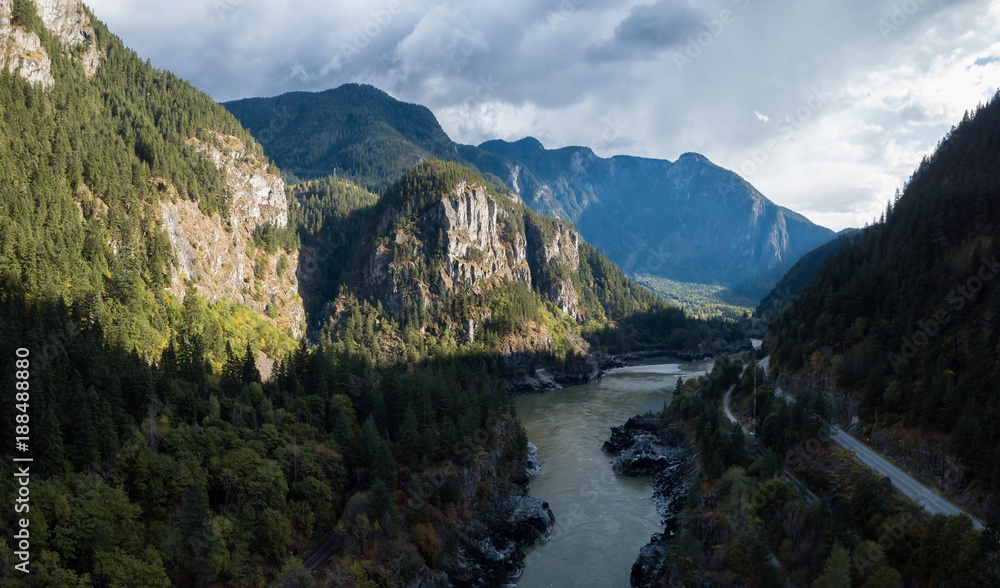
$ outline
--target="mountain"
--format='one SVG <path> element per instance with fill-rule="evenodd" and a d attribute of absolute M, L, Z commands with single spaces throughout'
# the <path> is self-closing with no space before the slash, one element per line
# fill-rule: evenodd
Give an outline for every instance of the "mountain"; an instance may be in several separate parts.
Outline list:
<path fill-rule="evenodd" d="M 441 340 L 500 353 L 509 364 L 526 370 L 553 358 L 559 361 L 587 353 L 589 347 L 617 351 L 646 346 L 683 351 L 713 352 L 713 336 L 722 345 L 740 340 L 734 329 L 717 321 L 711 331 L 704 330 L 708 323 L 688 319 L 682 311 L 669 307 L 633 281 L 592 246 L 583 241 L 571 223 L 536 214 L 502 186 L 492 185 L 475 171 L 454 162 L 430 160 L 412 168 L 372 205 L 361 200 L 350 222 L 331 226 L 321 240 L 327 244 L 354 240 L 353 249 L 337 269 L 336 297 L 315 312 L 325 331 L 339 333 L 360 308 L 396 325 L 382 330 L 387 337 L 377 347 L 400 356 L 415 339 Z M 303 243 L 320 242 L 304 232 Z"/>
<path fill-rule="evenodd" d="M 347 176 L 371 191 L 380 192 L 415 164 L 430 156 L 446 160 L 458 160 L 455 146 L 441 128 L 431 111 L 423 106 L 399 102 L 370 85 L 348 84 L 337 88 L 318 93 L 294 92 L 271 98 L 252 98 L 232 101 L 223 104 L 261 144 L 279 167 L 295 176 L 307 179 L 335 175 Z"/>
<path fill-rule="evenodd" d="M 862 235 L 862 230 L 856 229 L 846 229 L 837 234 L 836 238 L 816 248 L 803 256 L 793 265 L 770 293 L 762 299 L 755 310 L 754 318 L 764 321 L 762 326 L 766 328 L 766 323 L 787 309 L 793 301 L 814 279 L 828 259 L 833 258 L 843 246 L 853 242 Z"/>
<path fill-rule="evenodd" d="M 513 143 L 489 140 L 477 149 L 505 157 L 501 166 L 487 167 L 489 159 L 479 158 L 471 148 L 460 148 L 459 153 L 510 184 L 533 209 L 574 221 L 585 236 L 630 274 L 650 274 L 678 281 L 727 285 L 746 297 L 759 298 L 802 255 L 832 237 L 832 232 L 785 208 L 774 205 L 738 175 L 715 165 L 703 156 L 692 153 L 683 154 L 676 162 L 623 156 L 600 158 L 587 148 L 575 147 L 547 150 L 533 137 Z"/>
<path fill-rule="evenodd" d="M 473 165 L 489 179 L 497 178 L 537 212 L 571 221 L 579 228 L 581 235 L 631 275 L 644 274 L 681 282 L 716 284 L 735 289 L 738 295 L 756 300 L 765 295 L 800 256 L 833 237 L 832 232 L 783 207 L 776 206 L 745 181 L 696 154 L 685 154 L 675 162 L 624 156 L 603 159 L 582 146 L 548 150 L 532 137 L 515 142 L 488 141 L 477 147 L 452 143 L 427 107 L 399 102 L 371 86 L 351 84 L 316 94 L 298 92 L 271 98 L 252 98 L 224 104 L 260 140 L 266 152 L 280 167 L 303 177 L 333 173 L 334 169 L 374 190 L 381 189 L 414 164 L 430 156 Z"/>
<path fill-rule="evenodd" d="M 0 163 L 5 180 L 0 187 L 3 223 L 0 271 L 12 293 L 34 304 L 60 299 L 99 324 L 108 341 L 157 358 L 176 327 L 180 301 L 190 289 L 210 303 L 237 302 L 255 316 L 239 322 L 215 323 L 202 337 L 203 350 L 214 362 L 224 360 L 225 335 L 238 338 L 241 350 L 249 337 L 275 356 L 295 346 L 285 329 L 298 330 L 302 319 L 294 268 L 278 277 L 274 261 L 253 246 L 254 234 L 263 226 L 284 227 L 288 215 L 283 185 L 252 138 L 223 107 L 172 74 L 145 65 L 79 3 L 71 0 L 0 1 L 0 25 L 9 40 L 0 49 L 0 60 L 8 65 L 4 79 L 2 134 L 7 142 Z M 262 314 L 268 304 L 289 310 L 279 320 Z"/>
<path fill-rule="evenodd" d="M 856 416 L 872 444 L 977 513 L 983 513 L 982 502 L 1000 486 L 1000 380 L 1000 290 L 996 277 L 1000 271 L 1000 186 L 996 162 L 1000 154 L 1000 100 L 996 99 L 968 114 L 912 175 L 901 197 L 889 206 L 884 218 L 838 250 L 790 307 L 772 324 L 766 343 L 773 351 L 772 362 L 790 383 L 825 388 L 834 397 L 838 420 L 848 426 Z"/>

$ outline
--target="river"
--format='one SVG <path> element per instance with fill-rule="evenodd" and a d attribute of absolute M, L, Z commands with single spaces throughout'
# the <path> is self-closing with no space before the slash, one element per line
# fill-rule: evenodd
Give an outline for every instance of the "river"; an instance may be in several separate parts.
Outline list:
<path fill-rule="evenodd" d="M 517 588 L 564 587 L 628 588 L 631 566 L 639 550 L 655 532 L 662 530 L 652 497 L 652 486 L 649 480 L 616 476 L 610 471 L 610 455 L 601 451 L 602 444 L 610 436 L 610 427 L 620 425 L 637 413 L 660 410 L 671 399 L 677 378 L 697 377 L 711 369 L 714 361 L 683 362 L 661 359 L 611 371 L 598 382 L 517 398 L 515 402 L 517 413 L 527 432 L 528 439 L 536 446 L 542 472 L 530 479 L 529 494 L 547 501 L 556 517 L 555 527 L 548 538 L 528 549 L 524 572 L 516 582 Z"/>

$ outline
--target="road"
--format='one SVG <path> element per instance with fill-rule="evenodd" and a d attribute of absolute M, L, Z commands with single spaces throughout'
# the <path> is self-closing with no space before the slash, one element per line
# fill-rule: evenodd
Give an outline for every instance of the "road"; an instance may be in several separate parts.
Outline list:
<path fill-rule="evenodd" d="M 809 503 L 815 502 L 819 498 L 787 468 L 783 468 L 782 473 L 787 481 L 796 486 Z M 735 385 L 730 387 L 724 397 L 723 406 L 726 417 L 732 422 L 738 424 L 745 436 L 751 436 L 751 432 L 733 415 L 730 409 L 730 403 L 731 395 L 735 388 Z M 763 453 L 755 442 L 754 448 L 760 457 L 763 457 Z"/>
<path fill-rule="evenodd" d="M 982 532 L 986 526 L 979 520 L 961 509 L 890 462 L 873 450 L 852 436 L 836 427 L 831 427 L 830 439 L 853 454 L 864 464 L 881 475 L 889 477 L 895 488 L 933 514 L 941 514 L 951 516 L 966 515 L 971 519 L 974 527 Z M 794 403 L 792 397 L 775 387 L 776 394 Z M 766 373 L 769 357 L 760 360 L 759 364 Z M 728 407 L 729 394 L 727 393 L 725 404 L 726 414 L 730 415 Z"/>
<path fill-rule="evenodd" d="M 736 418 L 730 411 L 730 401 L 731 395 L 735 388 L 735 385 L 730 387 L 724 397 L 723 405 L 725 414 L 730 421 L 738 424 L 746 436 L 750 436 L 751 434 L 749 430 L 740 422 Z"/>
<path fill-rule="evenodd" d="M 854 453 L 862 463 L 881 474 L 890 478 L 895 488 L 933 514 L 942 514 L 950 516 L 966 515 L 971 519 L 975 528 L 981 531 L 985 529 L 984 524 L 912 477 L 902 470 L 850 435 L 834 427 L 830 436 L 833 441 L 845 449 Z"/>

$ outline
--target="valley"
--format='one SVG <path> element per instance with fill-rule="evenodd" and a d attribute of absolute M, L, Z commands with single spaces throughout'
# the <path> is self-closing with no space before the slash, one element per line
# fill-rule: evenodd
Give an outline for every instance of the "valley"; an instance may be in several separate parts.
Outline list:
<path fill-rule="evenodd" d="M 739 116 L 721 111 L 712 124 L 685 101 L 636 110 L 647 130 L 574 145 L 593 121 L 579 114 L 601 102 L 587 89 L 555 111 L 526 96 L 540 84 L 529 79 L 476 86 L 457 116 L 446 76 L 472 71 L 490 44 L 436 6 L 372 12 L 379 31 L 312 68 L 261 59 L 252 86 L 271 97 L 253 96 L 212 50 L 199 57 L 214 84 L 234 84 L 212 95 L 132 49 L 81 0 L 0 0 L 0 364 L 0 381 L 13 401 L 0 404 L 0 456 L 0 585 L 16 588 L 40 586 L 466 588 L 558 586 L 815 586 L 849 588 L 1000 585 L 1000 286 L 994 278 L 1000 253 L 1000 92 L 964 114 L 870 223 L 835 233 L 757 190 L 793 176 L 803 194 L 782 199 L 822 219 L 858 218 L 924 143 L 895 133 L 925 136 L 929 114 L 898 106 L 888 119 L 850 129 L 851 141 L 878 135 L 863 149 L 845 139 L 816 142 L 850 106 L 842 96 L 772 123 L 762 89 L 715 92 L 705 110 L 746 94 Z M 650 54 L 690 42 L 707 52 L 685 63 L 692 91 L 755 12 L 745 5 L 706 46 L 681 32 L 699 14 L 656 3 L 621 8 L 625 19 L 578 55 L 579 66 L 599 64 L 608 93 Z M 219 43 L 239 37 L 279 54 L 268 34 L 251 33 L 251 3 L 221 2 L 193 18 L 184 6 L 155 26 L 195 44 L 197 27 L 229 26 Z M 772 126 L 791 131 L 785 156 L 776 143 L 750 178 L 720 166 Z M 545 20 L 550 34 L 568 39 L 608 7 L 576 4 Z M 458 60 L 430 77 L 417 70 L 442 52 Z M 280 32 L 291 11 L 272 5 L 262 22 Z M 513 46 L 542 30 L 520 24 L 503 38 Z M 832 196 L 854 172 L 865 174 L 863 187 Z M 868 108 L 896 102 L 851 89 Z M 317 21 L 315 42 L 336 34 L 329 22 Z M 570 87 L 570 80 L 545 74 L 545 87 Z M 155 5 L 127 16 L 147 24 Z M 1000 62 L 980 56 L 965 72 Z M 30 463 L 30 505 L 25 496 L 24 463 Z M 637 105 L 619 94 L 611 111 Z M 831 156 L 809 162 L 817 143 Z M 424 96 L 427 106 L 395 96 Z"/>

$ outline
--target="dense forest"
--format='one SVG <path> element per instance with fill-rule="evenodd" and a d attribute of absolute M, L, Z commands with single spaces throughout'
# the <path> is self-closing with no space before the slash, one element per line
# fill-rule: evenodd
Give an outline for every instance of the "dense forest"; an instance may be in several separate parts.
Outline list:
<path fill-rule="evenodd" d="M 635 280 L 669 303 L 680 308 L 693 317 L 705 319 L 720 318 L 732 321 L 740 321 L 750 316 L 753 311 L 753 300 L 734 294 L 732 290 L 721 285 L 699 284 L 675 281 L 650 274 L 636 273 Z"/>
<path fill-rule="evenodd" d="M 668 550 L 675 574 L 684 585 L 807 586 L 829 587 L 972 586 L 996 585 L 1000 578 L 1000 563 L 996 556 L 1000 543 L 1000 504 L 988 511 L 986 532 L 975 531 L 968 517 L 930 516 L 914 503 L 902 499 L 878 477 L 858 466 L 822 433 L 832 409 L 828 401 L 818 394 L 804 394 L 791 404 L 773 393 L 764 374 L 758 368 L 755 389 L 752 369 L 743 370 L 743 361 L 718 360 L 711 374 L 687 381 L 668 409 L 671 416 L 695 442 L 701 465 L 699 480 L 692 487 Z M 746 422 L 753 396 L 757 394 L 759 451 L 749 446 L 738 426 L 728 421 L 722 411 L 721 398 L 731 386 Z M 806 492 L 782 474 L 783 467 L 795 472 L 816 495 Z"/>
<path fill-rule="evenodd" d="M 894 427 L 949 441 L 950 453 L 960 461 L 962 481 L 988 496 L 1000 490 L 1000 288 L 995 277 L 1000 269 L 1000 196 L 996 162 L 1000 154 L 1000 100 L 995 99 L 971 112 L 942 140 L 934 154 L 922 162 L 900 195 L 888 207 L 883 218 L 833 256 L 788 311 L 772 324 L 773 358 L 780 368 L 796 374 L 830 374 L 860 407 L 863 419 L 884 428 Z"/>
<path fill-rule="evenodd" d="M 469 500 L 460 493 L 464 482 L 461 471 L 504 430 L 512 467 L 526 441 L 511 420 L 507 390 L 497 381 L 497 358 L 445 349 L 430 352 L 414 364 L 379 365 L 351 350 L 356 340 L 301 347 L 277 366 L 271 379 L 262 383 L 252 348 L 229 350 L 221 371 L 213 370 L 203 354 L 198 336 L 168 345 L 155 368 L 135 353 L 104 343 L 99 324 L 91 324 L 62 305 L 29 304 L 5 290 L 1 353 L 12 359 L 18 346 L 31 351 L 30 407 L 31 441 L 32 471 L 31 520 L 32 576 L 16 574 L 11 546 L 4 542 L 3 585 L 121 585 L 139 577 L 141 585 L 257 585 L 268 580 L 306 582 L 281 585 L 308 585 L 308 575 L 293 554 L 306 554 L 333 532 L 340 557 L 323 574 L 335 584 L 377 582 L 395 585 L 412 580 L 426 566 L 443 567 L 453 560 Z M 10 459 L 4 459 L 3 495 L 15 492 Z M 11 402 L 2 406 L 3 423 L 14 431 L 16 410 Z M 14 369 L 4 372 L 4 385 L 14 390 Z M 5 516 L 4 527 L 12 535 L 15 521 Z M 494 487 L 486 480 L 480 493 Z"/>

